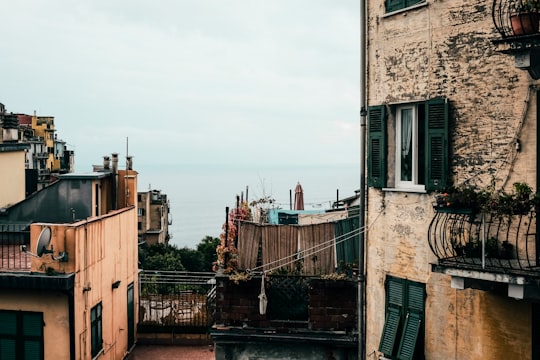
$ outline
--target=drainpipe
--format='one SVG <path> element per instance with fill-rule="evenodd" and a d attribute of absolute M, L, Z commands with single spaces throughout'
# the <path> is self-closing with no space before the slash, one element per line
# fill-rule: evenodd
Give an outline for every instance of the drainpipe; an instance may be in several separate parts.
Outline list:
<path fill-rule="evenodd" d="M 366 187 L 366 128 L 367 108 L 366 81 L 367 71 L 366 67 L 367 47 L 366 35 L 367 27 L 366 0 L 360 0 L 360 8 L 359 12 L 360 20 L 360 79 L 359 83 L 360 87 L 360 184 L 359 225 L 360 233 L 359 233 L 358 296 L 358 360 L 365 360 L 366 348 L 366 292 L 365 249 L 365 241 Z"/>
<path fill-rule="evenodd" d="M 112 179 L 113 183 L 112 188 L 112 210 L 116 210 L 118 207 L 118 197 L 117 199 L 118 193 L 118 154 L 113 152 L 112 157 Z"/>
<path fill-rule="evenodd" d="M 539 175 L 540 167 L 540 152 L 538 148 L 538 139 L 540 139 L 540 126 L 537 125 L 536 128 L 536 191 L 540 191 L 540 173 Z M 536 207 L 534 210 L 536 211 L 535 218 L 536 216 L 536 233 L 534 236 L 536 244 L 536 249 L 540 249 L 540 221 L 538 221 L 538 211 L 540 211 L 540 208 Z M 536 88 L 536 123 L 540 125 L 540 92 Z M 540 261 L 540 250 L 536 250 L 536 263 L 538 264 Z"/>

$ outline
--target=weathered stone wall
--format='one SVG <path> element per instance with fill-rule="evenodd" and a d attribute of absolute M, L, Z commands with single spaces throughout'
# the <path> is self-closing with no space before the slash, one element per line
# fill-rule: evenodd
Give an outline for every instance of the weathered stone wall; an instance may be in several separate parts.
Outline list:
<path fill-rule="evenodd" d="M 428 0 L 426 6 L 388 16 L 384 15 L 384 1 L 368 1 L 368 105 L 393 104 L 425 100 L 439 96 L 449 98 L 451 105 L 451 179 L 454 184 L 468 183 L 487 187 L 493 180 L 497 188 L 510 189 L 513 182 L 522 181 L 536 187 L 536 93 L 530 89 L 535 83 L 526 72 L 515 68 L 513 56 L 496 52 L 492 40 L 499 38 L 491 17 L 491 1 L 452 1 Z M 368 194 L 367 273 L 367 314 L 366 353 L 372 356 L 377 351 L 385 319 L 385 277 L 390 275 L 426 283 L 425 359 L 501 359 L 508 358 L 531 359 L 530 303 L 510 299 L 503 293 L 451 289 L 449 276 L 432 273 L 430 264 L 437 260 L 430 250 L 427 238 L 429 224 L 434 214 L 432 206 L 433 194 L 393 192 L 370 188 Z M 515 138 L 520 139 L 521 151 L 516 151 Z M 393 173 L 393 161 L 391 156 L 387 172 Z"/>

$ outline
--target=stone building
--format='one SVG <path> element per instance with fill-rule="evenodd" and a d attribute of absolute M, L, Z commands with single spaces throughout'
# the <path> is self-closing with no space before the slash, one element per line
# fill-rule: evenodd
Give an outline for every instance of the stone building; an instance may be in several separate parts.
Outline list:
<path fill-rule="evenodd" d="M 145 192 L 138 192 L 138 235 L 140 243 L 145 243 L 149 245 L 160 244 L 168 244 L 170 236 L 168 229 L 172 222 L 169 203 L 167 195 L 158 190 L 153 190 Z"/>
<path fill-rule="evenodd" d="M 537 246 L 539 242 L 534 205 L 524 211 L 495 216 L 492 209 L 451 209 L 450 200 L 434 208 L 435 197 L 452 189 L 471 189 L 491 197 L 514 194 L 513 183 L 528 184 L 535 192 L 538 187 L 538 86 L 535 70 L 539 40 L 537 16 L 535 34 L 527 35 L 511 31 L 511 3 L 498 1 L 423 1 L 387 0 L 383 2 L 366 0 L 366 81 L 365 96 L 367 128 L 366 143 L 367 154 L 366 249 L 366 307 L 365 357 L 396 359 L 540 359 L 539 277 Z"/>

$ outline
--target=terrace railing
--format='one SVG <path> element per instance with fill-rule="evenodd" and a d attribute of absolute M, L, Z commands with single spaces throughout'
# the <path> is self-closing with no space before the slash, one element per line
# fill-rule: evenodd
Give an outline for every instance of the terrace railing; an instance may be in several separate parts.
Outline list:
<path fill-rule="evenodd" d="M 30 242 L 30 235 L 28 227 L 28 224 L 0 224 L 0 271 L 19 272 L 29 272 L 31 265 L 31 257 L 28 253 L 21 251 L 21 246 L 25 246 L 28 247 Z"/>
<path fill-rule="evenodd" d="M 212 324 L 215 305 L 215 286 L 214 273 L 202 273 L 167 271 L 158 271 L 144 270 L 139 274 L 140 294 L 139 325 L 139 331 L 146 332 L 182 332 L 205 333 Z"/>

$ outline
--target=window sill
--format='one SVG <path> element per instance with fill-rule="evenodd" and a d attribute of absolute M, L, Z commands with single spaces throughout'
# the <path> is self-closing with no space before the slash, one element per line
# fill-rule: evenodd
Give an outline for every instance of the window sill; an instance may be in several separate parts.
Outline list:
<path fill-rule="evenodd" d="M 382 14 L 382 18 L 385 18 L 393 16 L 401 13 L 405 13 L 411 10 L 414 10 L 418 8 L 425 7 L 428 5 L 427 1 L 413 5 L 409 7 L 404 8 L 390 12 L 386 13 L 383 16 Z"/>
<path fill-rule="evenodd" d="M 398 192 L 417 193 L 424 194 L 428 192 L 424 189 L 416 188 L 383 188 L 382 191 L 389 192 Z"/>

